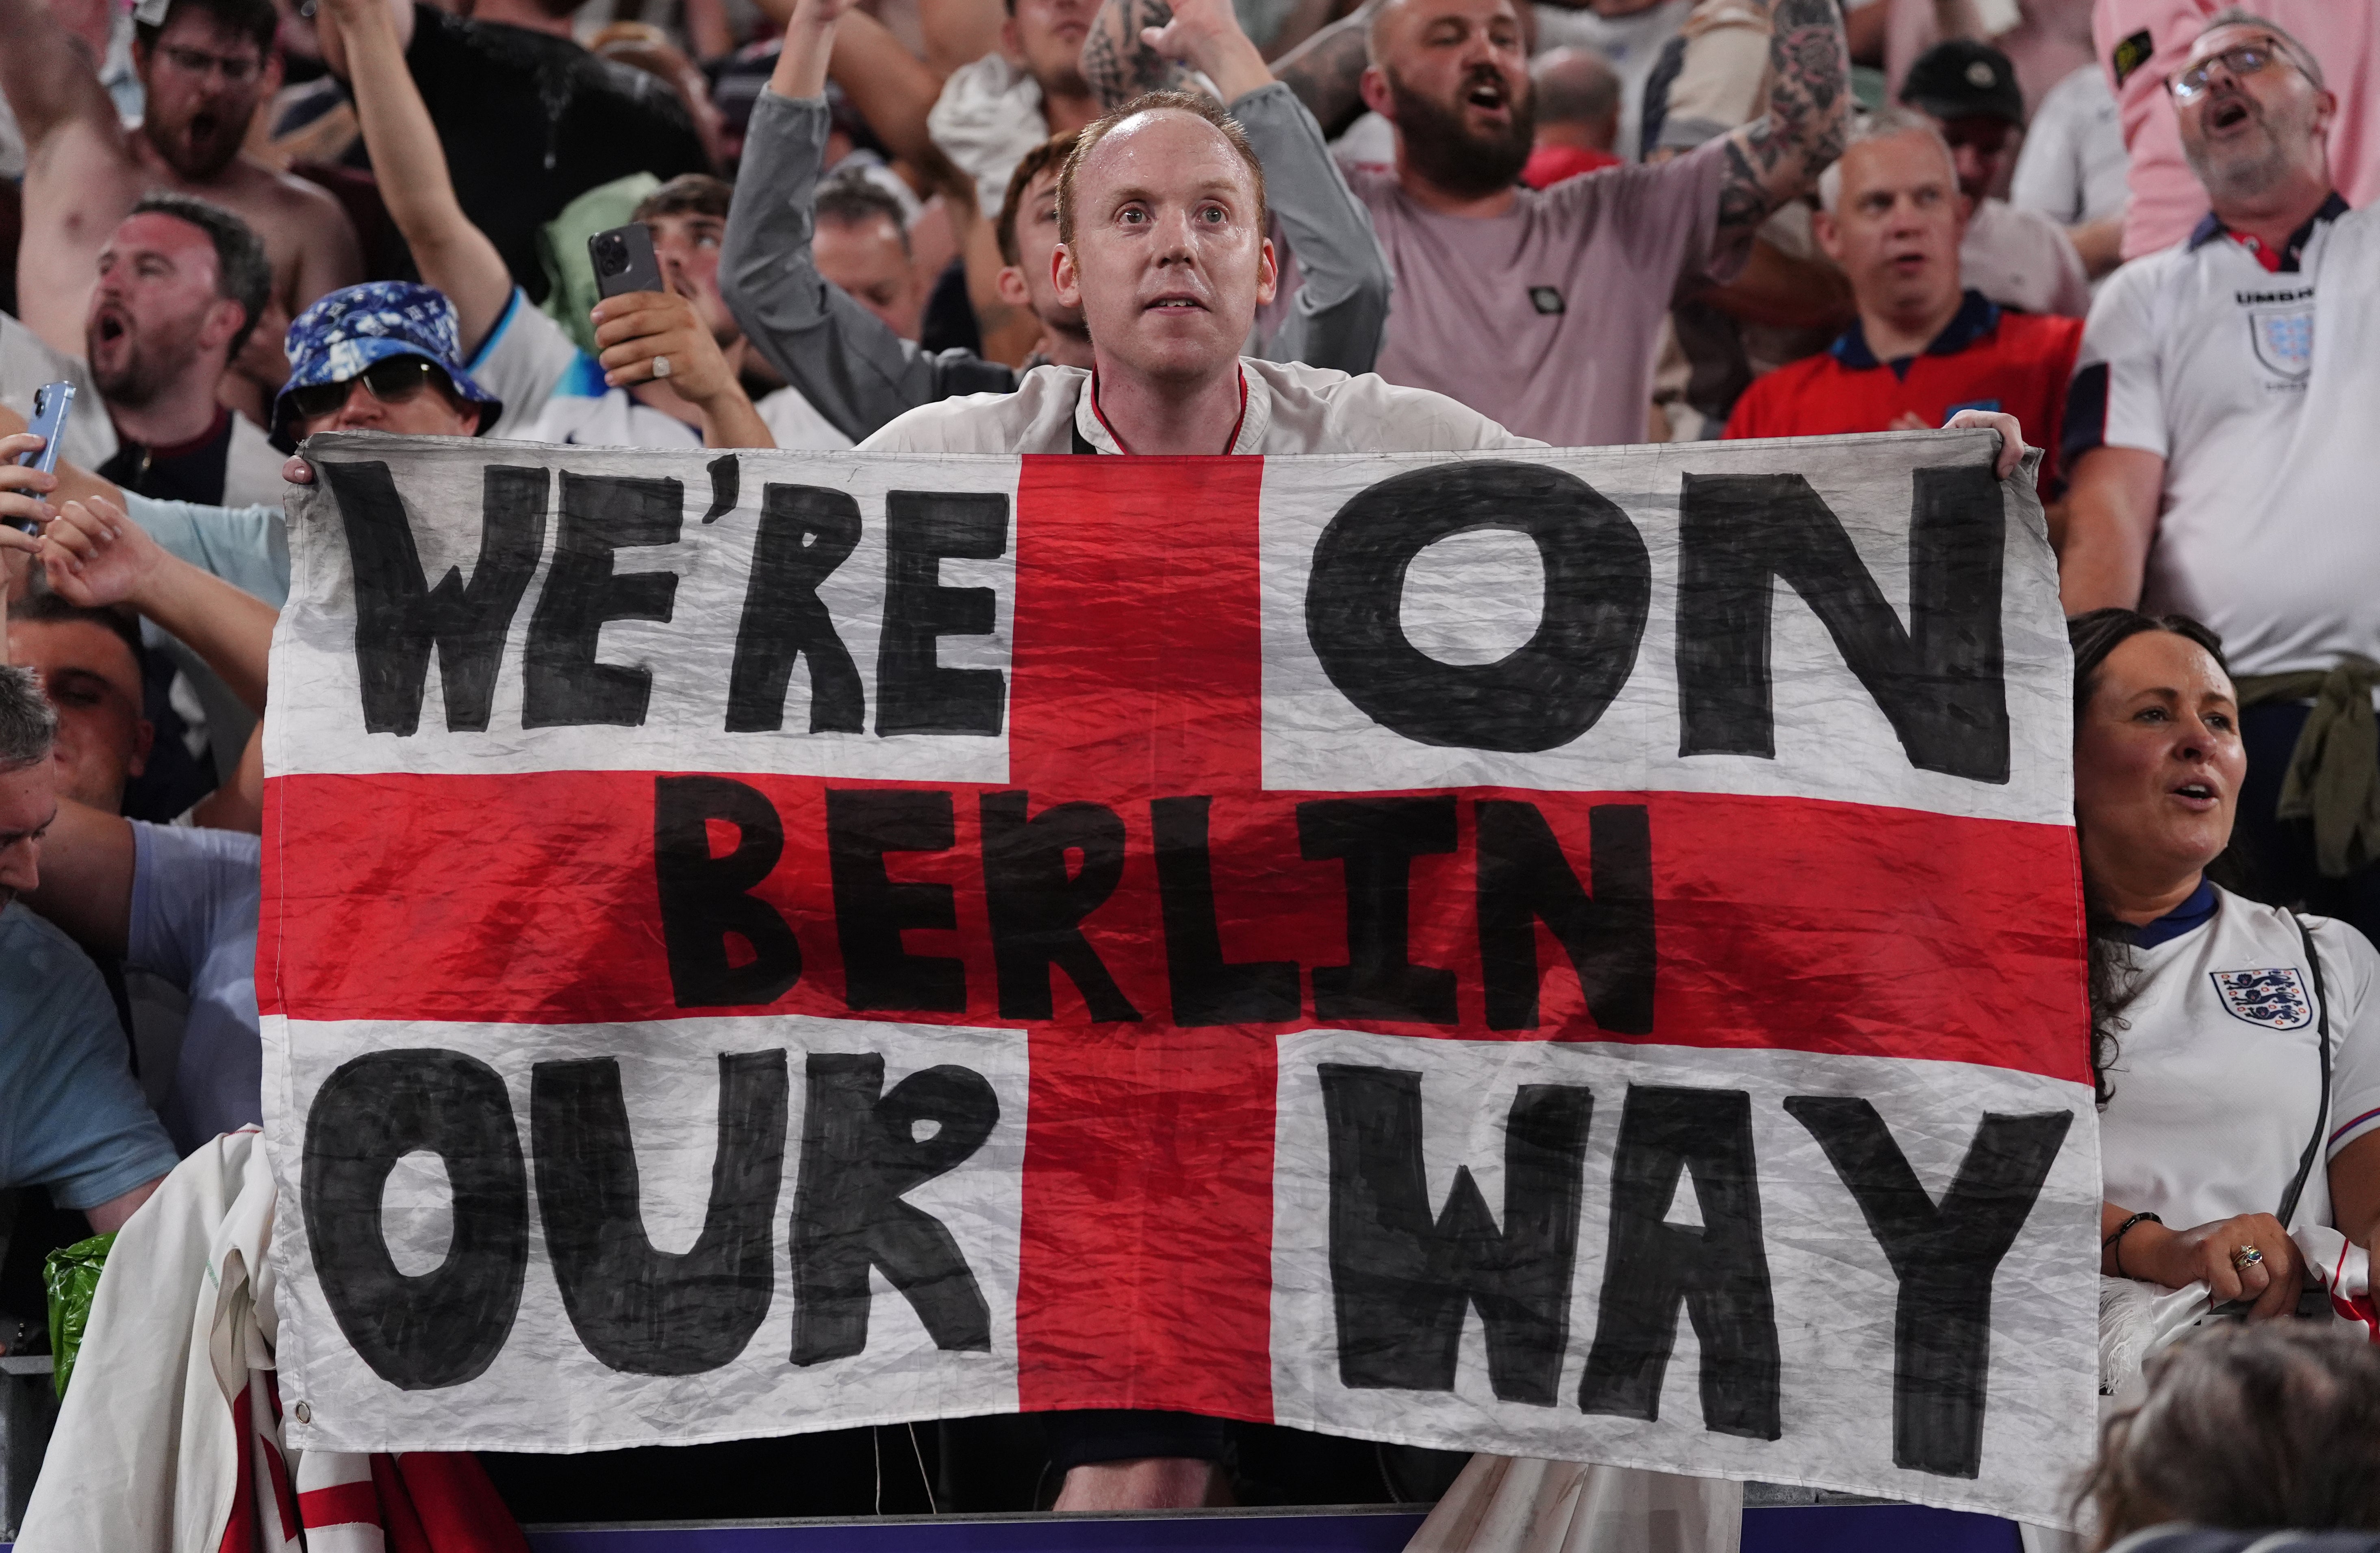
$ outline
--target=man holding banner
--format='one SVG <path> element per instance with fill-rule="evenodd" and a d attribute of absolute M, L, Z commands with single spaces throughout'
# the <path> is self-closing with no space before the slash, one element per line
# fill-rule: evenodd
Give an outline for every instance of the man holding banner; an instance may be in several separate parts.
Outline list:
<path fill-rule="evenodd" d="M 2055 1467 L 2088 1449 L 2096 1170 L 2080 1033 L 2063 654 L 2050 561 L 2008 419 L 1997 462 L 1972 438 L 1567 452 L 1541 449 L 1433 395 L 1237 357 L 1269 273 L 1256 172 L 1211 109 L 1160 98 L 1088 132 L 1067 173 L 1061 276 L 1094 323 L 1095 371 L 1043 369 L 1022 393 L 916 410 L 861 455 L 703 458 L 362 434 L 309 444 L 322 483 L 295 503 L 261 975 L 280 1198 L 283 1398 L 294 1441 L 313 1449 L 590 1449 L 1005 1411 L 1274 1421 L 1366 1437 L 1608 1463 L 1589 1498 L 1721 1531 L 1734 1480 L 1755 1475 L 2053 1518 Z M 1087 1476 L 1075 1506 L 1196 1502 L 1210 1468 L 1143 1436 L 1135 1460 Z M 1017 451 L 1370 453 L 1374 459 L 1015 459 Z"/>
<path fill-rule="evenodd" d="M 1160 1412 L 1557 1461 L 1723 1480 L 1762 1477 L 2054 1521 L 2057 1480 L 2090 1449 L 2098 1191 L 2075 903 L 2067 655 L 2038 507 L 1972 434 L 1887 438 L 1315 459 L 662 454 L 350 435 L 309 444 L 320 483 L 294 505 L 262 968 L 285 1415 L 300 1449 L 591 1449 L 996 1412 Z"/>

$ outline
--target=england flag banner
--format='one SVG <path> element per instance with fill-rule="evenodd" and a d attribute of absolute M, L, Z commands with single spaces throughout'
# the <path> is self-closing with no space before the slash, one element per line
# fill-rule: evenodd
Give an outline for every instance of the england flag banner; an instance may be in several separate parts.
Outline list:
<path fill-rule="evenodd" d="M 2093 1445 L 2099 1185 L 2070 774 L 2070 658 L 2032 473 L 1997 482 L 1987 432 L 1455 455 L 1175 459 L 640 452 L 353 434 L 311 440 L 317 483 L 290 501 L 291 593 L 273 649 L 261 957 L 282 1393 L 292 1443 L 311 1449 L 578 1451 L 1034 1410 L 1168 1409 L 1394 1442 L 1821 1486 L 2053 1522 Z"/>

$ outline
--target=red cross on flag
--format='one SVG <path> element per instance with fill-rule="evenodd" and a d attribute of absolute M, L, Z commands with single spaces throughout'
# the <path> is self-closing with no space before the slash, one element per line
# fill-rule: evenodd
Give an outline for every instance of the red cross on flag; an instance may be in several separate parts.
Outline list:
<path fill-rule="evenodd" d="M 1994 482 L 1987 435 L 1931 434 L 1475 456 L 1146 459 L 657 454 L 345 435 L 309 445 L 322 480 L 293 507 L 293 591 L 274 647 L 260 982 L 279 1208 L 280 1383 L 305 1449 L 573 1450 L 1025 1410 L 1163 1408 L 1413 1443 L 1810 1484 L 2051 1520 L 2094 1427 L 2098 1181 L 2070 796 L 2070 660 L 2030 481 Z"/>

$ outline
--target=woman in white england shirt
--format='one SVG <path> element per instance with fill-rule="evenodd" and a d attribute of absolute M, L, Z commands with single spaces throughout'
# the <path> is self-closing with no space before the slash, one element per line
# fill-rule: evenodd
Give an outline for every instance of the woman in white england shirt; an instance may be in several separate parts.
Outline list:
<path fill-rule="evenodd" d="M 2311 1143 L 2317 1150 L 2290 1217 L 2293 1225 L 2329 1225 L 2368 1248 L 2380 1216 L 2380 955 L 2350 925 L 2260 904 L 2213 885 L 2204 871 L 2228 845 L 2244 763 L 2235 696 L 2216 637 L 2195 621 L 2107 608 L 2070 622 L 2075 659 L 2075 811 L 2092 929 L 2093 1065 L 2100 1085 L 2103 1175 L 2102 1273 L 2180 1288 L 2204 1278 L 2216 1303 L 2248 1299 L 2254 1320 L 2293 1309 L 2307 1272 L 2277 1214 Z M 2316 1125 L 2322 1090 L 2319 1039 L 2326 1024 L 2332 1057 L 2329 1106 Z"/>

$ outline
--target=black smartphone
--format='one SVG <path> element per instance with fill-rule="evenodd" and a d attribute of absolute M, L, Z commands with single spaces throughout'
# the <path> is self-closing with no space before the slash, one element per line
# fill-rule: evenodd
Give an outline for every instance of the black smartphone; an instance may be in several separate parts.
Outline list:
<path fill-rule="evenodd" d="M 596 233 L 587 240 L 600 296 L 606 299 L 627 292 L 647 291 L 662 292 L 667 289 L 655 254 L 650 228 L 639 222 Z"/>
<path fill-rule="evenodd" d="M 36 389 L 28 431 L 45 439 L 42 447 L 20 454 L 16 461 L 20 465 L 29 465 L 45 473 L 54 472 L 58 457 L 60 439 L 77 391 L 72 383 L 61 380 L 44 385 Z M 11 520 L 11 525 L 30 533 L 39 533 L 39 524 L 31 520 Z"/>

